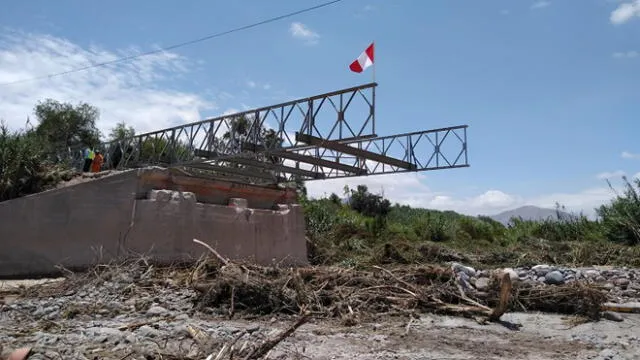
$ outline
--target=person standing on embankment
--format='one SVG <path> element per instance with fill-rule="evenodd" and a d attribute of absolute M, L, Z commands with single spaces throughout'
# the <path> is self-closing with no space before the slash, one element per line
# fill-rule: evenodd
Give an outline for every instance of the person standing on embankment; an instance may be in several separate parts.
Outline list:
<path fill-rule="evenodd" d="M 94 172 L 100 172 L 103 164 L 104 162 L 104 158 L 100 151 L 96 151 L 93 159 L 91 165 L 91 171 Z"/>
<path fill-rule="evenodd" d="M 83 151 L 84 161 L 83 168 L 83 172 L 89 172 L 91 169 L 92 162 L 94 158 L 94 154 L 93 150 L 89 147 L 88 147 Z"/>

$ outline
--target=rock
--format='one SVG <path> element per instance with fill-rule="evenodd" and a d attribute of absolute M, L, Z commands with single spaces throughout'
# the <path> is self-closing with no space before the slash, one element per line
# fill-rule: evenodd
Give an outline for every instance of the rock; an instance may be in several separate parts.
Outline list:
<path fill-rule="evenodd" d="M 487 278 L 477 278 L 475 282 L 475 288 L 480 291 L 483 291 L 487 289 L 489 285 L 489 279 Z"/>
<path fill-rule="evenodd" d="M 467 275 L 469 277 L 475 277 L 476 275 L 476 271 L 474 268 L 457 263 L 453 263 L 452 266 L 453 271 L 457 273 L 463 273 Z"/>
<path fill-rule="evenodd" d="M 151 306 L 147 311 L 147 315 L 153 316 L 157 316 L 167 314 L 168 312 L 168 310 L 160 306 Z"/>
<path fill-rule="evenodd" d="M 543 276 L 550 272 L 552 270 L 550 266 L 548 265 L 535 265 L 537 266 L 533 266 L 531 270 L 535 272 L 537 276 Z"/>
<path fill-rule="evenodd" d="M 189 315 L 183 313 L 178 315 L 174 318 L 177 320 L 187 320 L 189 319 Z"/>
<path fill-rule="evenodd" d="M 575 279 L 578 280 L 582 278 L 583 276 L 583 275 L 582 271 L 578 270 L 576 270 L 575 275 Z"/>
<path fill-rule="evenodd" d="M 609 282 L 608 282 L 602 286 L 607 290 L 611 290 L 615 288 L 615 285 L 613 283 Z"/>
<path fill-rule="evenodd" d="M 502 271 L 505 273 L 509 274 L 509 276 L 512 282 L 520 280 L 519 279 L 518 273 L 513 269 L 511 268 L 504 268 Z"/>
<path fill-rule="evenodd" d="M 604 311 L 602 314 L 603 318 L 608 320 L 617 322 L 621 322 L 624 320 L 622 316 L 619 314 L 615 312 L 609 311 Z"/>
<path fill-rule="evenodd" d="M 584 270 L 583 274 L 585 278 L 594 279 L 600 275 L 599 271 L 598 271 L 594 269 Z"/>
<path fill-rule="evenodd" d="M 556 285 L 563 284 L 565 280 L 564 276 L 561 272 L 556 270 L 557 271 L 552 271 L 546 274 L 545 277 L 545 283 L 552 285 Z"/>
<path fill-rule="evenodd" d="M 466 273 L 462 272 L 458 274 L 458 282 L 463 289 L 466 290 L 471 288 L 471 286 L 469 282 L 470 278 L 469 277 Z"/>
<path fill-rule="evenodd" d="M 630 280 L 626 278 L 619 278 L 614 280 L 614 284 L 624 290 L 627 288 L 630 283 Z"/>
<path fill-rule="evenodd" d="M 147 325 L 144 325 L 137 330 L 137 333 L 142 337 L 154 338 L 158 336 L 159 332 L 155 329 Z"/>
<path fill-rule="evenodd" d="M 603 359 L 610 360 L 614 358 L 617 354 L 617 352 L 611 349 L 603 349 L 599 354 L 599 356 Z"/>

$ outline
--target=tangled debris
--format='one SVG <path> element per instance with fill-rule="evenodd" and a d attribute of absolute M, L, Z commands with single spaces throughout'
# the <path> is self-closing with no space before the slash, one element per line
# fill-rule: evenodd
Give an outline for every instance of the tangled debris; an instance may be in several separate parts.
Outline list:
<path fill-rule="evenodd" d="M 508 310 L 543 311 L 585 316 L 594 320 L 599 318 L 602 305 L 606 300 L 606 296 L 596 288 L 578 283 L 556 286 L 528 284 L 512 284 L 509 275 L 496 273 L 492 280 L 488 293 L 481 297 L 473 291 L 464 290 L 459 278 L 452 269 L 429 265 L 397 267 L 389 270 L 375 265 L 367 271 L 334 267 L 321 267 L 286 269 L 232 263 L 210 248 L 219 261 L 202 266 L 203 273 L 197 274 L 193 286 L 199 293 L 195 300 L 197 309 L 214 308 L 233 316 L 237 313 L 264 315 L 277 313 L 292 314 L 309 311 L 316 316 L 342 318 L 345 324 L 354 324 L 360 317 L 427 312 L 475 317 L 482 317 L 486 320 L 498 320 L 501 315 Z"/>

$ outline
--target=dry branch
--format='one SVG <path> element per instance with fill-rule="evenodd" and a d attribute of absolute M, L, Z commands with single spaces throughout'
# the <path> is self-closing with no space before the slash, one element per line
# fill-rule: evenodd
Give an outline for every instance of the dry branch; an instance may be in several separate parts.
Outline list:
<path fill-rule="evenodd" d="M 244 359 L 247 360 L 254 359 L 258 359 L 264 356 L 273 348 L 282 341 L 288 337 L 292 334 L 301 326 L 308 321 L 309 317 L 309 313 L 307 313 L 297 319 L 295 323 L 272 339 L 266 341 L 258 347 L 249 353 Z"/>
<path fill-rule="evenodd" d="M 474 292 L 462 290 L 451 269 L 432 266 L 408 266 L 389 269 L 376 266 L 371 271 L 326 267 L 292 269 L 264 268 L 254 265 L 250 269 L 229 261 L 222 271 L 193 285 L 199 293 L 197 302 L 200 307 L 225 309 L 225 313 L 263 315 L 278 313 L 297 314 L 304 308 L 316 316 L 340 317 L 345 323 L 352 324 L 358 319 L 380 313 L 398 313 L 405 314 L 415 311 L 451 314 L 473 317 L 479 316 L 491 321 L 496 321 L 516 303 L 524 306 L 529 310 L 536 310 L 585 315 L 592 318 L 597 318 L 605 297 L 595 289 L 579 285 L 550 286 L 540 285 L 513 285 L 507 273 L 490 287 L 488 298 L 476 298 Z"/>

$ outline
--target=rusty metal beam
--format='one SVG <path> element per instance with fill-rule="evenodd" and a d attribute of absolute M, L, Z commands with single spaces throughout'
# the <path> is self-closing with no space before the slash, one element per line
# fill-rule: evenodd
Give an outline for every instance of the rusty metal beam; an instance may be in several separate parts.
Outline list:
<path fill-rule="evenodd" d="M 359 168 L 354 166 L 343 164 L 338 162 L 310 156 L 297 153 L 289 152 L 269 152 L 268 155 L 280 157 L 308 164 L 315 165 L 323 167 L 336 169 L 345 172 L 352 173 L 359 176 L 367 174 L 367 170 Z"/>
<path fill-rule="evenodd" d="M 291 167 L 279 164 L 275 164 L 241 157 L 234 158 L 230 158 L 223 160 L 226 162 L 231 162 L 235 163 L 254 167 L 259 168 L 263 168 L 278 171 L 285 173 L 293 174 L 302 176 L 307 177 L 313 179 L 324 179 L 325 175 L 322 173 Z"/>
<path fill-rule="evenodd" d="M 414 164 L 376 153 L 369 151 L 360 149 L 336 142 L 319 138 L 305 134 L 295 133 L 296 140 L 312 145 L 332 150 L 370 160 L 391 165 L 408 170 L 414 170 L 417 168 Z"/>
<path fill-rule="evenodd" d="M 190 164 L 185 167 L 212 171 L 245 177 L 250 178 L 257 178 L 270 180 L 274 180 L 276 178 L 271 174 L 258 172 L 245 169 L 239 169 L 230 167 L 226 167 L 208 163 L 196 163 Z"/>

